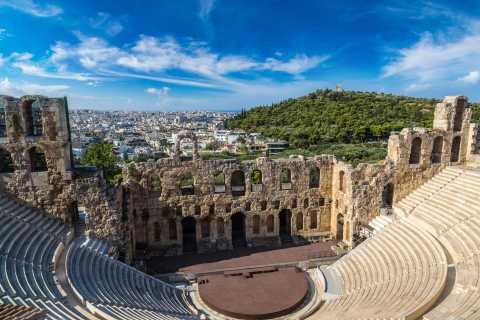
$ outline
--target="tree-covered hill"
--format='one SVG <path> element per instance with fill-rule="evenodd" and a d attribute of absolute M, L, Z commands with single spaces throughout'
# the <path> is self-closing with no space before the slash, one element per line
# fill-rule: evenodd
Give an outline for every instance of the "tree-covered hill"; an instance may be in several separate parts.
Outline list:
<path fill-rule="evenodd" d="M 415 98 L 381 93 L 348 91 L 338 92 L 328 89 L 316 91 L 305 96 L 294 99 L 290 99 L 268 106 L 259 106 L 243 112 L 226 122 L 228 128 L 240 128 L 250 132 L 259 132 L 266 136 L 285 140 L 295 147 L 306 147 L 326 143 L 360 143 L 370 141 L 386 140 L 391 131 L 399 130 L 406 127 L 431 127 L 433 119 L 434 106 L 438 101 L 434 99 Z M 479 107 L 475 104 L 474 115 L 476 119 L 480 115 Z"/>

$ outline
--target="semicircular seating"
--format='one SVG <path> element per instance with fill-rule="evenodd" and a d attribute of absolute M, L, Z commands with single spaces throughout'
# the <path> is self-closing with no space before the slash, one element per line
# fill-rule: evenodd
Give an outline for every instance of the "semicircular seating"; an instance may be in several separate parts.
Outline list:
<path fill-rule="evenodd" d="M 412 225 L 407 222 L 402 222 L 389 225 L 381 231 L 373 238 L 366 241 L 329 267 L 329 272 L 336 271 L 340 283 L 341 293 L 336 296 L 330 296 L 323 304 L 312 319 L 415 319 L 433 305 L 442 292 L 446 281 L 447 271 L 447 259 L 440 244 L 435 241 L 433 237 L 426 232 L 420 232 Z"/>
<path fill-rule="evenodd" d="M 479 319 L 480 301 L 480 170 L 458 167 L 449 167 L 441 172 L 437 177 L 445 182 L 437 192 L 431 193 L 427 199 L 413 208 L 405 220 L 410 221 L 420 229 L 430 232 L 444 248 L 450 260 L 448 289 L 435 307 L 425 314 L 423 318 L 431 320 L 438 319 L 446 320 L 463 319 Z M 424 184 L 424 189 L 428 189 L 431 182 Z"/>
<path fill-rule="evenodd" d="M 53 219 L 44 215 L 39 211 L 15 200 L 0 192 L 0 304 L 22 306 L 44 311 L 46 319 L 58 320 L 125 319 L 145 320 L 156 319 L 197 319 L 196 312 L 190 304 L 187 291 L 173 287 L 120 262 L 108 257 L 106 245 L 103 241 L 79 239 L 75 240 L 68 249 L 66 265 L 67 277 L 75 290 L 82 293 L 88 305 L 95 307 L 95 315 L 85 306 L 73 304 L 55 284 L 53 256 L 61 243 L 66 244 L 67 228 Z"/>
<path fill-rule="evenodd" d="M 82 238 L 77 238 L 68 250 L 66 266 L 67 270 L 67 276 L 71 285 L 80 299 L 87 301 L 90 306 L 94 306 L 93 311 L 103 313 L 116 319 L 196 319 L 187 291 L 175 287 L 143 273 L 119 261 L 113 259 L 106 255 L 106 248 L 102 241 Z"/>

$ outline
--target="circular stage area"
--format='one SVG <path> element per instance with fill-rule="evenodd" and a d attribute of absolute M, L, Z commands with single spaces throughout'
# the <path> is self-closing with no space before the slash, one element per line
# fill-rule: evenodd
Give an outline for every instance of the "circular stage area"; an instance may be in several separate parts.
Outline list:
<path fill-rule="evenodd" d="M 294 267 L 277 269 L 276 267 L 250 269 L 230 271 L 218 274 L 200 277 L 198 281 L 199 294 L 203 302 L 212 309 L 225 315 L 242 319 L 267 319 L 281 316 L 290 313 L 301 305 L 308 294 L 308 284 L 307 275 L 302 271 Z"/>

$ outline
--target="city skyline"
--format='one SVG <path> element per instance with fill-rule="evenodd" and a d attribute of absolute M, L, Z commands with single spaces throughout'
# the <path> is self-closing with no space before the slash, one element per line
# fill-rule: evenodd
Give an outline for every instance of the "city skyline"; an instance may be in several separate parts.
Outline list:
<path fill-rule="evenodd" d="M 105 110 L 160 111 L 191 110 L 234 111 L 305 94 L 317 89 L 332 88 L 339 84 L 346 89 L 385 92 L 406 95 L 438 98 L 445 95 L 463 94 L 478 102 L 480 96 L 477 91 L 480 78 L 480 68 L 476 63 L 480 57 L 480 5 L 473 2 L 437 2 L 417 1 L 406 4 L 399 1 L 378 1 L 360 5 L 348 1 L 326 4 L 319 1 L 266 1 L 261 3 L 213 0 L 196 0 L 177 2 L 108 3 L 22 0 L 10 1 L 0 0 L 0 94 L 14 95 L 35 94 L 68 96 L 71 107 Z"/>

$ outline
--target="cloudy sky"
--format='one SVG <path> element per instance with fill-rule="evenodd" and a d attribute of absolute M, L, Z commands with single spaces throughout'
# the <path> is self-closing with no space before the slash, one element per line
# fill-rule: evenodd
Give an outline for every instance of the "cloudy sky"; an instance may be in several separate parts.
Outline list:
<path fill-rule="evenodd" d="M 339 84 L 346 89 L 389 92 L 399 94 L 428 97 L 463 94 L 476 101 L 480 100 L 480 1 L 368 1 L 368 5 L 359 1 L 273 0 L 188 0 L 124 1 L 0 0 L 0 94 L 17 96 L 36 93 L 51 96 L 68 96 L 71 106 L 78 108 L 153 110 L 206 109 L 215 110 L 236 110 L 305 94 L 318 88 L 332 88 Z"/>

